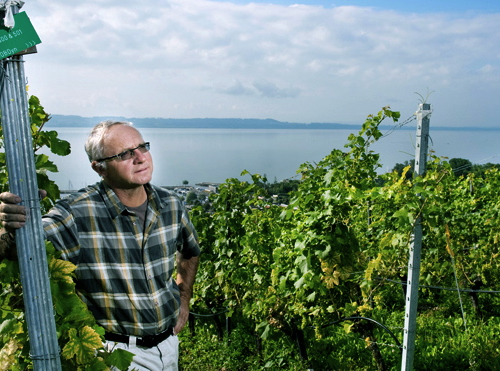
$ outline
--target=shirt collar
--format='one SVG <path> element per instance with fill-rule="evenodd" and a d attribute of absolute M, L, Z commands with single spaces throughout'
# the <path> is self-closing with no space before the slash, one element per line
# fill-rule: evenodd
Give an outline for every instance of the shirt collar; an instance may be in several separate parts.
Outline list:
<path fill-rule="evenodd" d="M 99 185 L 99 191 L 105 195 L 104 202 L 112 218 L 115 218 L 123 213 L 127 208 L 120 200 L 114 191 L 102 180 Z M 163 202 L 159 197 L 155 189 L 151 185 L 149 182 L 145 186 L 149 203 L 155 208 L 157 207 L 159 209 L 165 206 Z"/>

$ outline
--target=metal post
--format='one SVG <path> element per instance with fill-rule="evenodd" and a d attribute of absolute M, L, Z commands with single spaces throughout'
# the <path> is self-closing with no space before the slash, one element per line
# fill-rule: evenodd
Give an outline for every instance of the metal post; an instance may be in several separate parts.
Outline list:
<path fill-rule="evenodd" d="M 20 196 L 28 214 L 26 226 L 16 231 L 16 240 L 26 319 L 28 328 L 30 351 L 34 369 L 46 371 L 61 370 L 61 365 L 50 286 L 44 236 L 42 224 L 31 129 L 29 117 L 24 69 L 22 56 L 13 56 L 2 61 L 3 69 L 3 84 L 0 100 L 5 149 L 9 180 L 10 191 Z"/>
<path fill-rule="evenodd" d="M 424 174 L 426 172 L 426 168 L 428 151 L 428 147 L 429 129 L 430 123 L 431 105 L 426 103 L 421 103 L 416 114 L 417 118 L 416 147 L 415 172 L 419 176 Z"/>
<path fill-rule="evenodd" d="M 413 363 L 415 350 L 416 324 L 420 267 L 422 240 L 422 233 L 421 216 L 418 215 L 414 228 L 410 249 L 408 269 L 408 281 L 407 286 L 403 344 L 402 365 L 401 370 L 408 371 L 413 370 Z M 423 103 L 419 105 L 419 109 L 416 113 L 417 117 L 416 149 L 415 162 L 415 171 L 416 175 L 423 175 L 426 170 L 426 166 L 428 150 L 428 142 L 430 115 L 431 111 L 430 104 Z"/>

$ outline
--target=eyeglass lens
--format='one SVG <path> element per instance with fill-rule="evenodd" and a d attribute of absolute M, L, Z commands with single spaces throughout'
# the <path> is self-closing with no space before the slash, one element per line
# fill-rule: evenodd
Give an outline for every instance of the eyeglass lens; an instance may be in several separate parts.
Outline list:
<path fill-rule="evenodd" d="M 149 142 L 145 142 L 147 143 L 142 144 L 137 147 L 136 148 L 125 151 L 122 153 L 118 155 L 121 159 L 122 160 L 127 160 L 131 158 L 136 156 L 135 150 L 139 150 L 141 153 L 145 153 L 149 151 L 150 147 L 150 143 Z"/>

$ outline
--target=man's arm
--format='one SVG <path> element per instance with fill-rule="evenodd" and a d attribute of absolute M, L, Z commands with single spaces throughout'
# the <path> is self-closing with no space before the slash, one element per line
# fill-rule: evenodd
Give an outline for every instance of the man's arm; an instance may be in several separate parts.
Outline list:
<path fill-rule="evenodd" d="M 179 252 L 177 255 L 177 277 L 176 282 L 179 288 L 180 294 L 180 312 L 178 320 L 174 330 L 174 334 L 178 334 L 183 329 L 189 318 L 189 305 L 192 294 L 193 287 L 199 263 L 199 258 L 198 256 L 185 259 Z"/>

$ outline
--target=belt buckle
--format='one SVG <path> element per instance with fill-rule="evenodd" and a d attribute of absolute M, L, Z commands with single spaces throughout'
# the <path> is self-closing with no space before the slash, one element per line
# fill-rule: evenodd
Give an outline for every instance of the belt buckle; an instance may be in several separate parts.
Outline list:
<path fill-rule="evenodd" d="M 168 329 L 161 333 L 154 335 L 147 335 L 143 337 L 139 338 L 134 338 L 135 343 L 134 344 L 134 345 L 143 346 L 141 347 L 151 348 L 158 345 L 158 344 L 166 339 L 170 336 L 173 335 L 173 328 L 168 328 Z M 129 341 L 130 346 L 132 344 L 130 340 Z"/>
<path fill-rule="evenodd" d="M 142 346 L 147 348 L 151 348 L 159 344 L 158 343 L 157 340 L 156 342 L 154 336 L 146 336 L 138 339 L 137 345 Z"/>

